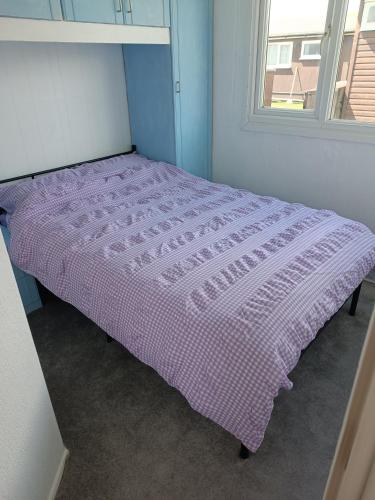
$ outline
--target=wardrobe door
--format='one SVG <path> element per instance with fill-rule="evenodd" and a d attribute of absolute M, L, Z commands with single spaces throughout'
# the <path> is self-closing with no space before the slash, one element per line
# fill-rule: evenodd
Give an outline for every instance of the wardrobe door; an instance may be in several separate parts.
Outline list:
<path fill-rule="evenodd" d="M 123 0 L 102 0 L 93 2 L 92 0 L 62 0 L 63 11 L 65 20 L 96 23 L 115 24 L 123 24 L 124 20 L 123 9 Z"/>
<path fill-rule="evenodd" d="M 132 141 L 137 147 L 138 152 L 154 160 L 176 163 L 173 93 L 172 63 L 169 45 L 145 45 L 130 44 L 123 46 L 126 76 L 126 82 Z"/>
<path fill-rule="evenodd" d="M 212 96 L 212 13 L 213 8 L 211 0 L 171 0 L 171 21 L 175 109 L 176 145 L 176 164 L 191 173 L 206 178 L 210 178 L 211 174 Z"/>
<path fill-rule="evenodd" d="M 168 27 L 170 24 L 170 19 L 169 0 L 123 0 L 126 19 L 127 24 L 150 26 L 161 26 Z"/>
<path fill-rule="evenodd" d="M 25 18 L 48 19 L 48 20 L 57 19 L 62 19 L 60 0 L 0 0 L 0 16 L 20 17 Z"/>

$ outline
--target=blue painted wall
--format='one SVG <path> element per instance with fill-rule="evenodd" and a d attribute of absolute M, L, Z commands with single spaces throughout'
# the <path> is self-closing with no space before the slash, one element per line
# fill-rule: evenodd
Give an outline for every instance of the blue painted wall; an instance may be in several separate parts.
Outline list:
<path fill-rule="evenodd" d="M 176 163 L 176 151 L 174 121 L 173 87 L 172 64 L 170 46 L 164 45 L 124 45 L 123 48 L 127 86 L 128 104 L 132 139 L 132 143 L 136 145 L 139 153 L 156 160 Z"/>

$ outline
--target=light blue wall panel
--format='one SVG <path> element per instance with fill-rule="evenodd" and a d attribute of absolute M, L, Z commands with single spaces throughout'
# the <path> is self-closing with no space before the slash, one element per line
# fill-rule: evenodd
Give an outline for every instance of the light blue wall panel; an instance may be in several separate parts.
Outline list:
<path fill-rule="evenodd" d="M 147 156 L 152 159 L 176 163 L 173 97 L 173 85 L 170 46 L 162 45 L 123 45 L 127 86 L 128 102 L 132 141 L 137 147 L 138 152 Z"/>
<path fill-rule="evenodd" d="M 177 165 L 194 174 L 207 178 L 211 178 L 211 165 L 212 105 L 212 12 L 213 8 L 211 0 L 171 0 L 171 19 L 173 63 L 175 86 L 178 81 L 180 92 L 175 94 L 176 147 Z"/>
<path fill-rule="evenodd" d="M 61 13 L 60 0 L 0 0 L 0 15 L 4 16 L 30 18 L 43 19 L 61 19 Z"/>
<path fill-rule="evenodd" d="M 12 265 L 15 277 L 26 314 L 27 314 L 37 309 L 42 307 L 42 305 L 36 283 L 33 277 L 25 273 L 14 265 Z M 9 230 L 2 226 L 0 226 L 1 231 L 3 235 L 5 243 L 7 247 L 9 246 L 10 238 Z"/>

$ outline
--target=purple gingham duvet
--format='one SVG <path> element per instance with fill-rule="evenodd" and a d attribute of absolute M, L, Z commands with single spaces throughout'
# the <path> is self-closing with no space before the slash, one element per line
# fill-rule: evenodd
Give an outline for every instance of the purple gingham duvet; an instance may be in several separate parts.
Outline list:
<path fill-rule="evenodd" d="M 75 306 L 144 362 L 150 365 L 171 385 L 177 388 L 197 411 L 215 421 L 242 441 L 250 450 L 255 451 L 261 443 L 273 406 L 273 401 L 281 388 L 291 389 L 292 384 L 287 375 L 298 361 L 301 350 L 307 346 L 327 320 L 334 314 L 375 264 L 375 236 L 362 224 L 343 218 L 328 210 L 317 210 L 213 183 L 192 176 L 169 164 L 153 162 L 137 155 L 128 155 L 81 167 L 58 182 L 37 186 L 19 200 L 10 221 L 11 239 L 10 254 L 16 265 L 36 277 L 55 294 Z"/>

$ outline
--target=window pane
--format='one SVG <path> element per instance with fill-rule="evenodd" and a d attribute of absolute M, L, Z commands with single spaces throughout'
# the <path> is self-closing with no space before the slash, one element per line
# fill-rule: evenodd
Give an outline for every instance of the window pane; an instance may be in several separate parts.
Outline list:
<path fill-rule="evenodd" d="M 271 0 L 266 69 L 264 86 L 263 107 L 273 107 L 297 110 L 310 109 L 315 108 L 315 99 L 319 75 L 320 59 L 320 47 L 318 43 L 324 33 L 329 0 Z M 307 40 L 315 42 L 304 46 L 305 60 L 302 56 L 302 42 Z"/>
<path fill-rule="evenodd" d="M 331 114 L 332 118 L 373 123 L 375 122 L 375 32 L 367 27 L 369 9 L 375 2 L 363 0 L 349 0 L 345 26 L 342 43 Z"/>
<path fill-rule="evenodd" d="M 303 55 L 306 56 L 320 56 L 320 43 L 305 43 L 303 47 Z"/>
<path fill-rule="evenodd" d="M 268 46 L 267 57 L 267 66 L 272 67 L 277 65 L 277 57 L 278 49 L 277 45 L 270 45 Z"/>
<path fill-rule="evenodd" d="M 291 46 L 289 45 L 280 45 L 280 51 L 279 64 L 282 65 L 290 65 L 291 61 Z"/>
<path fill-rule="evenodd" d="M 373 6 L 370 6 L 367 17 L 367 22 L 375 22 L 375 5 L 371 5 Z"/>

